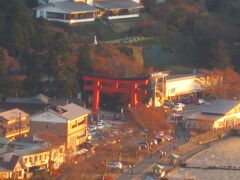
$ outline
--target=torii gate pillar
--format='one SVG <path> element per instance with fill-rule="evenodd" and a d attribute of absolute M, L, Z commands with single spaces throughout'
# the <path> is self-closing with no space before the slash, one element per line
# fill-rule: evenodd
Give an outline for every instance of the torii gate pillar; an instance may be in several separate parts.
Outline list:
<path fill-rule="evenodd" d="M 99 110 L 100 92 L 111 93 L 122 93 L 129 94 L 131 99 L 131 107 L 135 107 L 138 103 L 138 98 L 140 93 L 144 92 L 146 95 L 146 90 L 139 87 L 139 85 L 147 85 L 148 81 L 148 77 L 136 78 L 109 78 L 93 76 L 84 76 L 83 79 L 86 83 L 87 82 L 84 86 L 84 90 L 89 90 L 93 92 L 93 102 L 92 109 L 93 113 L 97 113 Z"/>

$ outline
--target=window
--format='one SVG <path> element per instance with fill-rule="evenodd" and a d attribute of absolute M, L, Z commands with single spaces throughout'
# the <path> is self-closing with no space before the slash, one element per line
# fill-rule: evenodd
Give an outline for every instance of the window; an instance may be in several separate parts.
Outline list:
<path fill-rule="evenodd" d="M 45 160 L 49 157 L 47 156 L 49 155 L 45 154 Z"/>
<path fill-rule="evenodd" d="M 78 123 L 78 126 L 85 124 L 86 124 L 86 120 L 85 119 L 83 120 L 81 122 L 81 119 Z"/>
<path fill-rule="evenodd" d="M 64 14 L 62 13 L 48 12 L 46 12 L 46 16 L 47 18 L 56 19 L 64 19 Z"/>
<path fill-rule="evenodd" d="M 40 11 L 40 17 L 44 17 L 44 11 Z"/>
<path fill-rule="evenodd" d="M 30 157 L 30 162 L 33 162 L 33 157 Z"/>
<path fill-rule="evenodd" d="M 72 124 L 72 128 L 78 127 L 77 126 L 77 120 L 75 120 Z"/>
<path fill-rule="evenodd" d="M 176 89 L 175 88 L 171 88 L 171 92 L 170 90 L 171 93 L 175 93 Z"/>
<path fill-rule="evenodd" d="M 40 155 L 39 158 L 40 162 L 42 159 L 42 155 Z"/>
<path fill-rule="evenodd" d="M 38 158 L 38 156 L 35 156 L 34 158 L 34 162 L 37 162 Z"/>
<path fill-rule="evenodd" d="M 79 132 L 79 136 L 78 134 L 77 139 L 79 139 L 86 136 L 86 130 L 82 130 Z"/>
<path fill-rule="evenodd" d="M 26 163 L 28 163 L 28 158 L 25 158 L 24 161 Z"/>

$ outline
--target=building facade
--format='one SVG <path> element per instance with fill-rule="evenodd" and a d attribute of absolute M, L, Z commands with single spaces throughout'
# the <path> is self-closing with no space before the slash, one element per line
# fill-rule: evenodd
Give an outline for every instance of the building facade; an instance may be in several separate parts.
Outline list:
<path fill-rule="evenodd" d="M 47 1 L 42 1 L 45 3 L 35 9 L 36 13 L 36 17 L 38 18 L 42 17 L 50 21 L 54 21 L 66 23 L 70 24 L 84 22 L 91 22 L 100 17 L 105 17 L 109 19 L 118 19 L 138 17 L 140 13 L 140 11 L 143 7 L 138 0 L 123 0 L 125 1 L 119 0 L 70 0 L 66 1 L 62 0 L 49 0 Z"/>
<path fill-rule="evenodd" d="M 13 109 L 11 110 L 5 111 L 0 113 L 0 124 L 1 136 L 9 139 L 13 139 L 19 136 L 24 136 L 28 135 L 30 130 L 29 123 L 29 114 L 25 112 L 18 109 Z"/>
<path fill-rule="evenodd" d="M 193 114 L 186 118 L 186 121 L 187 127 L 195 129 L 208 130 L 216 129 L 225 127 L 234 126 L 240 123 L 240 101 L 232 100 L 216 100 L 210 104 L 205 106 L 201 111 Z"/>
<path fill-rule="evenodd" d="M 29 142 L 23 141 L 17 141 L 9 142 L 11 141 L 6 142 L 1 140 L 1 145 L 0 149 L 2 153 L 0 155 L 0 179 L 30 179 L 35 171 L 38 170 L 48 169 L 49 171 L 53 171 L 58 169 L 60 165 L 64 162 L 65 158 L 65 145 L 61 145 L 53 146 L 46 143 L 34 141 Z"/>
<path fill-rule="evenodd" d="M 200 93 L 203 89 L 201 86 L 200 78 L 198 78 L 202 75 L 198 74 L 191 74 L 175 75 L 171 75 L 170 76 L 168 72 L 161 72 L 157 73 L 152 73 L 150 77 L 151 86 L 152 94 L 152 100 L 151 98 L 150 104 L 156 107 L 161 106 L 166 99 L 176 100 L 178 101 L 182 99 L 183 97 L 187 96 L 191 96 L 196 97 L 198 93 Z"/>
<path fill-rule="evenodd" d="M 75 104 L 72 103 L 67 105 L 63 106 L 56 107 L 56 109 L 43 112 L 34 115 L 30 117 L 31 121 L 30 120 L 31 128 L 31 134 L 37 134 L 43 132 L 47 132 L 56 135 L 60 141 L 65 143 L 68 150 L 70 149 L 74 152 L 77 151 L 80 145 L 86 142 L 87 138 L 87 126 L 88 114 L 90 114 L 90 111 Z"/>

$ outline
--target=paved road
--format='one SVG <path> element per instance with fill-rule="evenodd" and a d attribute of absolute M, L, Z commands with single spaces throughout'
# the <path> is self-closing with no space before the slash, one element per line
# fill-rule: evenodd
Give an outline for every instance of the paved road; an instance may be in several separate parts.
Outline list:
<path fill-rule="evenodd" d="M 133 171 L 133 175 L 128 175 L 128 172 L 126 172 L 117 178 L 119 180 L 131 180 L 129 179 L 136 180 L 142 180 L 143 172 L 158 161 L 160 157 L 159 153 L 157 151 L 153 153 L 151 158 L 147 156 L 143 158 L 143 160 L 137 164 Z M 160 149 L 163 151 L 169 151 L 173 149 L 175 144 L 175 142 L 173 142 L 173 143 L 162 148 Z"/>
<path fill-rule="evenodd" d="M 153 153 L 152 158 L 148 157 L 146 157 L 141 161 L 138 163 L 134 169 L 133 175 L 128 175 L 128 172 L 126 172 L 117 178 L 119 180 L 142 180 L 143 175 L 144 171 L 154 164 L 158 162 L 159 160 L 159 154 L 157 151 Z M 188 133 L 184 126 L 185 125 L 180 123 L 176 125 L 175 130 L 175 138 L 176 140 L 170 144 L 164 147 L 160 148 L 160 150 L 164 151 L 168 151 L 166 152 L 173 150 L 175 147 L 185 143 L 188 141 Z M 192 114 L 201 110 L 202 106 L 203 105 L 187 105 L 185 109 L 183 113 L 182 113 L 184 118 Z"/>
<path fill-rule="evenodd" d="M 134 169 L 133 174 L 134 175 L 128 175 L 128 172 L 123 173 L 123 174 L 116 179 L 121 180 L 142 180 L 143 175 L 145 170 L 159 161 L 160 155 L 158 151 L 155 151 L 152 155 L 151 159 L 149 156 L 144 157 L 143 160 L 138 163 Z M 178 124 L 176 127 L 176 140 L 175 140 L 170 144 L 160 148 L 160 150 L 168 152 L 173 150 L 175 147 L 185 143 L 186 141 L 186 132 L 184 128 L 181 124 Z"/>

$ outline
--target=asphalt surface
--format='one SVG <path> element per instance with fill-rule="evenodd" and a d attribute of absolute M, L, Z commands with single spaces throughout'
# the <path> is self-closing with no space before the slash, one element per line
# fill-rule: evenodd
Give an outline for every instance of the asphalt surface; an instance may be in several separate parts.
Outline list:
<path fill-rule="evenodd" d="M 116 179 L 119 180 L 142 180 L 144 175 L 144 171 L 159 161 L 160 155 L 158 151 L 155 151 L 152 155 L 152 157 L 146 156 L 143 159 L 143 160 L 136 164 L 134 169 L 133 170 L 133 174 L 131 175 L 129 175 L 129 171 L 126 171 Z M 168 152 L 171 151 L 178 146 L 182 144 L 184 144 L 188 141 L 189 135 L 186 129 L 185 130 L 185 125 L 182 123 L 180 123 L 176 125 L 175 130 L 175 140 L 171 143 L 163 147 L 160 147 L 159 150 Z M 190 115 L 201 110 L 202 106 L 203 105 L 187 105 L 184 110 L 184 112 L 178 114 L 182 114 L 184 118 L 185 118 Z"/>

